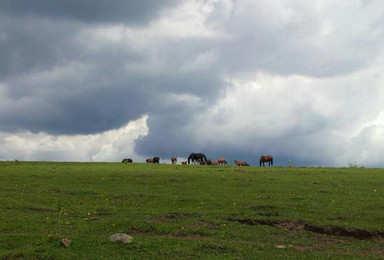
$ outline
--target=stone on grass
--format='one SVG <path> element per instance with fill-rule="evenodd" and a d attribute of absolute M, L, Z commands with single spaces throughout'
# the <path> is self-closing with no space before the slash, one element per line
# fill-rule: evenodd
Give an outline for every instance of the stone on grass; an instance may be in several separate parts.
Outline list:
<path fill-rule="evenodd" d="M 62 240 L 61 238 L 61 245 L 65 247 L 69 247 L 71 244 L 71 240 L 67 238 L 63 238 Z"/>
<path fill-rule="evenodd" d="M 130 236 L 124 233 L 116 233 L 114 234 L 110 236 L 109 235 L 109 240 L 113 242 L 120 242 L 125 244 L 133 242 L 132 241 L 133 237 Z"/>

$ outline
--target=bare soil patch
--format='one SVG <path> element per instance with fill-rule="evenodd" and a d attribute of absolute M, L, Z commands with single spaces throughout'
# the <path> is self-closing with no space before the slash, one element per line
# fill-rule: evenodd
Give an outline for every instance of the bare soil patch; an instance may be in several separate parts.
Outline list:
<path fill-rule="evenodd" d="M 384 231 L 376 230 L 371 231 L 363 229 L 348 228 L 337 226 L 318 226 L 306 223 L 302 221 L 298 220 L 270 220 L 248 219 L 232 219 L 232 218 L 228 221 L 238 222 L 247 225 L 266 225 L 290 231 L 298 232 L 303 231 L 308 231 L 320 234 L 330 235 L 335 236 L 352 237 L 358 239 L 364 240 L 375 239 L 384 239 Z"/>
<path fill-rule="evenodd" d="M 57 212 L 58 210 L 56 209 L 42 208 L 30 206 L 26 206 L 28 207 L 23 207 L 24 210 L 28 210 L 42 212 Z"/>
<path fill-rule="evenodd" d="M 152 223 L 161 223 L 170 221 L 175 219 L 177 217 L 173 215 L 163 215 L 161 216 L 155 217 L 148 220 L 147 222 Z"/>
<path fill-rule="evenodd" d="M 215 230 L 219 229 L 216 227 L 218 226 L 213 223 L 201 220 L 201 221 L 196 222 L 189 225 L 188 226 L 188 227 L 195 228 L 202 228 L 210 230 Z"/>

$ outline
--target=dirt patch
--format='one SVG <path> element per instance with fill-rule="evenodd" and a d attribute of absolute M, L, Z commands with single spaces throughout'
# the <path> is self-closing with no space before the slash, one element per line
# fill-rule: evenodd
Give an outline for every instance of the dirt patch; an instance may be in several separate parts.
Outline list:
<path fill-rule="evenodd" d="M 161 223 L 170 221 L 175 219 L 177 217 L 173 215 L 163 215 L 161 216 L 155 217 L 148 220 L 147 222 L 152 223 Z"/>
<path fill-rule="evenodd" d="M 358 239 L 364 240 L 375 239 L 384 239 L 384 231 L 371 231 L 363 229 L 346 228 L 338 226 L 317 226 L 310 224 L 304 222 L 299 220 L 270 220 L 248 219 L 227 219 L 230 221 L 237 222 L 248 225 L 266 225 L 290 231 L 298 232 L 301 231 L 308 231 L 320 234 L 330 235 L 335 236 L 352 237 Z"/>
<path fill-rule="evenodd" d="M 277 212 L 268 212 L 264 213 L 258 213 L 257 215 L 264 217 L 275 217 L 279 216 L 279 213 Z"/>
<path fill-rule="evenodd" d="M 318 235 L 313 237 L 312 240 L 316 242 L 318 244 L 329 246 L 334 245 L 341 245 L 345 244 L 345 241 L 337 237 L 333 236 L 331 236 L 323 234 L 318 234 Z"/>
<path fill-rule="evenodd" d="M 188 227 L 195 228 L 203 228 L 209 230 L 218 230 L 217 225 L 216 225 L 213 223 L 205 221 L 199 221 L 188 225 Z"/>
<path fill-rule="evenodd" d="M 58 212 L 58 210 L 56 209 L 43 208 L 35 207 L 23 207 L 24 210 L 28 210 L 42 212 Z"/>
<path fill-rule="evenodd" d="M 373 239 L 377 238 L 382 239 L 384 238 L 384 231 L 371 231 L 363 229 L 346 228 L 337 226 L 316 226 L 308 224 L 305 224 L 305 230 L 321 234 L 331 235 L 338 236 L 352 237 L 363 240 Z"/>
<path fill-rule="evenodd" d="M 305 224 L 300 221 L 296 220 L 273 221 L 269 220 L 251 219 L 228 219 L 229 221 L 238 222 L 247 225 L 266 225 L 290 231 L 296 231 L 296 232 L 300 231 L 305 230 Z"/>
<path fill-rule="evenodd" d="M 170 221 L 177 219 L 194 218 L 200 217 L 198 213 L 180 213 L 176 212 L 174 213 L 169 213 L 164 215 L 158 216 L 156 216 L 148 220 L 147 221 L 147 222 L 152 223 L 160 223 Z"/>

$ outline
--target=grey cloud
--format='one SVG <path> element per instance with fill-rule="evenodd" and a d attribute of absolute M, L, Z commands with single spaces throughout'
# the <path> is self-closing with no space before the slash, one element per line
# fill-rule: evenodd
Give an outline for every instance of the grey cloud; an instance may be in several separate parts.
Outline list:
<path fill-rule="evenodd" d="M 10 100 L 11 104 L 0 112 L 1 116 L 1 130 L 14 131 L 18 129 L 28 129 L 34 132 L 45 131 L 43 132 L 58 134 L 82 134 L 95 133 L 119 127 L 131 120 L 136 119 L 146 112 L 149 97 L 144 88 L 138 88 L 134 83 L 113 81 L 113 78 L 107 78 L 112 85 L 100 83 L 97 78 L 88 78 L 84 81 L 76 82 L 55 82 L 56 86 L 48 86 L 42 87 L 30 85 L 22 82 L 18 89 L 29 88 L 33 89 L 31 94 L 16 93 L 19 97 Z M 92 88 L 83 87 L 83 85 L 91 85 Z"/>
<path fill-rule="evenodd" d="M 104 0 L 86 0 L 78 1 L 74 0 L 58 1 L 43 0 L 37 1 L 19 0 L 15 1 L 11 0 L 4 0 L 0 2 L 0 12 L 5 13 L 9 13 L 18 16 L 27 16 L 29 15 L 46 17 L 52 19 L 57 19 L 57 18 L 66 20 L 71 19 L 87 22 L 102 23 L 124 23 L 141 24 L 146 23 L 156 17 L 162 9 L 167 8 L 179 2 L 178 0 L 151 1 L 131 0 L 124 1 L 116 0 L 102 1 Z"/>
<path fill-rule="evenodd" d="M 81 28 L 77 27 L 73 24 L 65 22 L 51 22 L 46 20 L 36 19 L 28 17 L 13 17 L 7 16 L 0 16 L 0 54 L 2 58 L 0 62 L 0 76 L 3 80 L 13 76 L 17 76 L 34 71 L 48 69 L 61 63 L 66 60 L 70 60 L 80 55 L 79 48 L 71 43 L 72 39 L 76 33 Z"/>
<path fill-rule="evenodd" d="M 142 115 L 148 113 L 160 118 L 167 119 L 164 115 L 178 111 L 185 111 L 183 103 L 169 104 L 160 100 L 161 95 L 171 93 L 182 95 L 188 94 L 200 96 L 207 102 L 217 96 L 216 90 L 220 85 L 216 76 L 193 72 L 189 73 L 148 76 L 144 75 L 127 73 L 119 66 L 114 66 L 120 62 L 116 59 L 114 65 L 109 66 L 103 63 L 99 64 L 94 63 L 89 70 L 86 65 L 78 65 L 78 69 L 66 71 L 67 67 L 63 67 L 64 73 L 53 80 L 49 79 L 59 72 L 43 73 L 35 79 L 24 78 L 12 81 L 8 81 L 9 87 L 7 91 L 10 105 L 0 111 L 0 129 L 4 131 L 12 131 L 26 129 L 35 132 L 43 131 L 54 134 L 86 134 L 99 132 L 120 127 L 127 122 L 136 119 Z M 203 110 L 186 112 L 184 116 L 193 117 L 195 113 L 199 113 Z M 155 128 L 150 133 L 166 131 L 163 127 Z M 182 127 L 183 121 L 181 117 L 176 122 Z"/>
<path fill-rule="evenodd" d="M 347 5 L 343 8 L 337 5 L 333 6 L 329 3 L 325 3 L 323 8 L 317 8 L 311 3 L 300 2 L 287 4 L 283 2 L 275 2 L 268 4 L 263 1 L 245 2 L 236 2 L 230 16 L 225 19 L 219 14 L 213 12 L 209 20 L 211 24 L 220 28 L 232 36 L 229 39 L 220 43 L 220 62 L 227 73 L 242 71 L 260 70 L 283 75 L 297 74 L 318 77 L 335 76 L 353 72 L 366 66 L 369 61 L 378 55 L 383 44 L 383 37 L 384 31 L 382 26 L 378 25 L 378 21 L 382 21 L 382 11 L 378 11 L 383 5 L 377 1 L 363 8 L 360 4 L 352 5 Z M 353 25 L 356 18 L 366 19 L 361 25 L 358 21 Z M 354 19 L 351 14 L 358 15 Z"/>
<path fill-rule="evenodd" d="M 99 25 L 108 24 L 142 25 L 156 18 L 163 9 L 170 7 L 180 2 L 176 0 L 158 1 L 141 1 L 137 0 L 123 1 L 116 0 L 108 1 L 51 1 L 47 0 L 37 1 L 20 0 L 20 1 L 5 0 L 0 2 L 0 54 L 2 58 L 0 62 L 0 76 L 4 77 L 49 68 L 66 61 L 76 59 L 84 55 L 84 49 L 75 42 L 78 32 L 94 23 Z"/>

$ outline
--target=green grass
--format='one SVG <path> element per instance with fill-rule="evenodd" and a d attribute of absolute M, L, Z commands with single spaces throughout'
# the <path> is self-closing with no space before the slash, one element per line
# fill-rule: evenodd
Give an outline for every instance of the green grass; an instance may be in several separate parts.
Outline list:
<path fill-rule="evenodd" d="M 333 258 L 378 259 L 384 256 L 384 238 L 378 232 L 384 232 L 384 169 L 334 168 L 271 168 L 223 166 L 200 166 L 106 163 L 6 162 L 0 162 L 0 186 L 1 190 L 0 219 L 0 259 L 7 259 L 238 259 L 316 259 Z M 304 225 L 322 228 L 334 226 L 357 233 L 367 231 L 378 236 L 370 239 L 361 239 L 346 235 L 316 233 L 307 229 Z M 111 243 L 107 237 L 118 232 L 124 232 L 134 237 L 132 244 Z M 72 240 L 71 246 L 67 248 L 60 246 L 60 239 L 65 237 Z"/>

